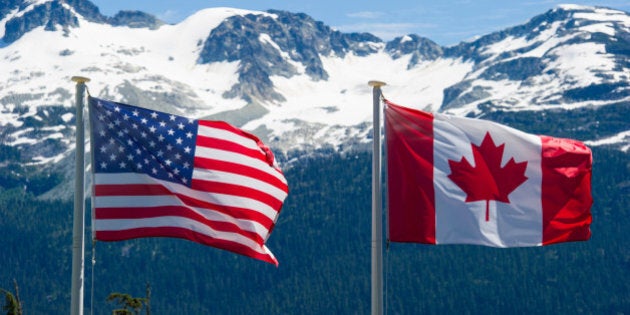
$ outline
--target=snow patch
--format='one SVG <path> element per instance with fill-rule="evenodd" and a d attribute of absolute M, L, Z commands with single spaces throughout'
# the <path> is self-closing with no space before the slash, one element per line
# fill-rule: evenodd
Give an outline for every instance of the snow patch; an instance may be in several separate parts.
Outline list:
<path fill-rule="evenodd" d="M 612 24 L 608 23 L 600 23 L 596 24 L 593 24 L 581 27 L 580 28 L 581 31 L 592 33 L 603 33 L 610 36 L 615 36 L 616 32 Z"/>
<path fill-rule="evenodd" d="M 622 145 L 621 151 L 627 152 L 630 147 L 630 129 L 619 133 L 610 137 L 604 138 L 603 139 L 584 141 L 585 145 L 594 146 L 613 145 L 620 144 Z"/>
<path fill-rule="evenodd" d="M 607 54 L 605 45 L 596 43 L 587 42 L 573 45 L 566 45 L 559 49 L 551 51 L 558 57 L 549 63 L 548 67 L 560 69 L 559 74 L 567 79 L 567 81 L 575 81 L 574 86 L 587 86 L 594 83 L 599 83 L 603 80 L 597 72 L 606 71 L 611 71 L 617 66 L 611 55 Z"/>
<path fill-rule="evenodd" d="M 411 36 L 405 35 L 401 38 L 400 42 L 401 44 L 409 41 L 412 41 L 412 38 L 410 37 Z"/>

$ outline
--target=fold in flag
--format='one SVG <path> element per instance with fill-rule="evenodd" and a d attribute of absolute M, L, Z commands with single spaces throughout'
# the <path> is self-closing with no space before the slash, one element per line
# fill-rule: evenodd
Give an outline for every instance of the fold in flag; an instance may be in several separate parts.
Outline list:
<path fill-rule="evenodd" d="M 124 104 L 89 97 L 89 112 L 91 129 L 93 184 L 93 228 L 96 240 L 115 241 L 146 237 L 176 237 L 223 249 L 278 265 L 277 260 L 264 244 L 274 226 L 288 191 L 286 179 L 275 163 L 272 152 L 256 137 L 223 122 L 192 119 Z"/>
<path fill-rule="evenodd" d="M 388 166 L 389 239 L 395 242 L 413 242 L 431 244 L 473 244 L 497 247 L 540 246 L 561 242 L 589 240 L 591 233 L 591 179 L 592 157 L 590 149 L 583 144 L 574 140 L 532 135 L 489 121 L 428 113 L 402 107 L 386 101 L 385 120 Z"/>

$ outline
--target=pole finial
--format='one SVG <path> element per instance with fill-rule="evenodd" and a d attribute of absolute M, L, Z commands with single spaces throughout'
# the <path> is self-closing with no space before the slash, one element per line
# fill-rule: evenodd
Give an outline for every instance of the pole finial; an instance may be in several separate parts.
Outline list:
<path fill-rule="evenodd" d="M 74 76 L 70 79 L 73 81 L 77 83 L 85 83 L 90 81 L 90 79 L 86 77 L 80 76 Z"/>
<path fill-rule="evenodd" d="M 381 86 L 385 86 L 386 84 L 385 82 L 374 80 L 372 80 L 368 82 L 368 85 L 374 87 L 380 88 Z"/>

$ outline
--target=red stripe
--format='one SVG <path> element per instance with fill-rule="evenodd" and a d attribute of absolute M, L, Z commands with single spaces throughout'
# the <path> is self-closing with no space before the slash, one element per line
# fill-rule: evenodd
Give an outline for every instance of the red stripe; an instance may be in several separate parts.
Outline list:
<path fill-rule="evenodd" d="M 94 186 L 94 196 L 143 196 L 156 195 L 175 195 L 169 190 L 164 186 L 157 184 L 98 184 Z"/>
<path fill-rule="evenodd" d="M 433 116 L 430 114 L 398 106 L 387 101 L 385 112 L 385 125 L 387 145 L 388 193 L 388 204 L 389 240 L 397 242 L 411 242 L 435 244 L 435 196 L 433 182 Z"/>
<path fill-rule="evenodd" d="M 184 204 L 188 206 L 209 209 L 231 216 L 237 219 L 242 219 L 256 221 L 271 231 L 274 225 L 273 220 L 255 210 L 245 208 L 228 206 L 222 204 L 214 203 L 203 200 L 199 200 L 186 195 L 173 193 L 161 185 L 95 185 L 95 196 L 147 196 L 170 195 L 177 197 Z"/>
<path fill-rule="evenodd" d="M 257 179 L 275 187 L 287 193 L 288 193 L 288 186 L 278 178 L 268 173 L 256 168 L 240 164 L 207 158 L 200 157 L 196 156 L 194 160 L 194 167 L 212 170 L 227 172 L 241 175 Z"/>
<path fill-rule="evenodd" d="M 238 219 L 242 219 L 255 221 L 259 223 L 265 227 L 270 231 L 274 228 L 275 222 L 263 214 L 255 210 L 245 208 L 233 207 L 226 206 L 192 198 L 184 195 L 177 195 L 184 203 L 190 206 L 203 208 L 210 209 L 226 214 Z"/>
<path fill-rule="evenodd" d="M 542 144 L 542 159 L 541 164 L 543 177 L 542 182 L 543 232 L 543 245 L 547 245 L 560 242 L 588 240 L 591 236 L 590 225 L 592 221 L 590 209 L 593 202 L 591 191 L 592 157 L 590 149 L 580 142 L 569 139 L 563 139 L 541 136 Z"/>
<path fill-rule="evenodd" d="M 221 239 L 216 239 L 208 236 L 188 229 L 172 227 L 153 227 L 151 228 L 142 228 L 117 231 L 96 231 L 96 239 L 102 241 L 119 241 L 137 238 L 152 237 L 169 237 L 180 238 L 189 240 L 206 245 L 230 251 L 253 258 L 268 262 L 278 266 L 278 261 L 273 257 L 269 255 L 259 253 L 244 245 Z"/>
<path fill-rule="evenodd" d="M 264 239 L 258 234 L 254 232 L 244 230 L 236 224 L 228 222 L 223 222 L 210 220 L 198 212 L 185 206 L 160 206 L 158 207 L 152 207 L 140 208 L 136 207 L 120 208 L 95 208 L 95 220 L 106 219 L 139 219 L 172 216 L 187 218 L 201 223 L 217 231 L 237 233 L 257 242 L 261 247 L 264 243 Z"/>
<path fill-rule="evenodd" d="M 234 142 L 218 138 L 209 137 L 198 134 L 196 144 L 198 146 L 232 152 L 236 153 L 255 159 L 259 160 L 264 163 L 267 164 L 265 156 L 259 149 L 253 149 L 246 147 Z"/>
<path fill-rule="evenodd" d="M 191 184 L 192 188 L 210 193 L 223 194 L 235 196 L 240 196 L 246 198 L 253 199 L 268 205 L 276 210 L 280 209 L 282 206 L 282 202 L 274 197 L 262 191 L 245 186 L 205 180 L 193 179 Z"/>

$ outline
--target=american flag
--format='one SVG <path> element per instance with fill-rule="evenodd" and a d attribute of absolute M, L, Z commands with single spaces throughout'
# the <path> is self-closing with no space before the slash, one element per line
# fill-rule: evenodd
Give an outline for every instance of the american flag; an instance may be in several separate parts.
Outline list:
<path fill-rule="evenodd" d="M 278 265 L 278 261 L 265 245 L 288 193 L 288 183 L 274 161 L 272 152 L 256 137 L 224 122 L 191 119 L 166 113 L 89 97 L 89 112 L 91 129 L 93 184 L 93 227 L 95 238 L 102 241 L 117 241 L 145 237 L 176 237 L 223 249 Z"/>

